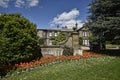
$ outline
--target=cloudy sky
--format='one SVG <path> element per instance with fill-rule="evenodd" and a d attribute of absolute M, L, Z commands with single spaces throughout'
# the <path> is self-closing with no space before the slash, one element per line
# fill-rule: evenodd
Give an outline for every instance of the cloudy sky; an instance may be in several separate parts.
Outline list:
<path fill-rule="evenodd" d="M 0 0 L 0 13 L 19 13 L 23 15 L 25 17 L 29 19 L 29 20 L 37 25 L 37 28 L 56 28 L 57 26 L 61 27 L 68 26 L 66 27 L 71 28 L 75 25 L 76 21 L 78 23 L 78 27 L 80 27 L 84 24 L 82 23 L 87 21 L 88 9 L 88 4 L 93 0 Z"/>

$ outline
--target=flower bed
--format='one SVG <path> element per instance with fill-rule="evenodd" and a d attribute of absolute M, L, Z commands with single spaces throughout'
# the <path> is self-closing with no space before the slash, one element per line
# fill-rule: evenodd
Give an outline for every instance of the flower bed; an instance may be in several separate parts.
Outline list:
<path fill-rule="evenodd" d="M 77 61 L 81 59 L 82 58 L 98 57 L 103 56 L 104 55 L 93 53 L 94 52 L 84 51 L 82 56 L 78 55 L 74 56 L 51 56 L 43 57 L 37 60 L 34 60 L 30 62 L 22 62 L 24 63 L 21 62 L 20 64 L 16 64 L 14 65 L 14 69 L 18 69 L 16 70 L 11 70 L 10 73 L 9 71 L 5 77 L 12 76 L 16 74 L 20 74 L 26 72 L 32 71 L 32 70 L 44 67 L 47 67 L 51 65 L 63 62 L 68 61 L 77 60 Z"/>
<path fill-rule="evenodd" d="M 60 62 L 66 60 L 79 60 L 81 58 L 85 58 L 94 57 L 98 57 L 102 55 L 91 52 L 84 51 L 82 56 L 76 55 L 78 56 L 56 56 L 58 57 L 54 56 L 42 57 L 41 59 L 30 61 L 32 62 L 26 62 L 18 64 L 15 64 L 15 68 L 24 69 L 26 69 L 30 67 L 35 67 L 37 65 L 42 65 L 46 64 L 47 65 L 49 63 L 56 62 L 56 61 Z"/>

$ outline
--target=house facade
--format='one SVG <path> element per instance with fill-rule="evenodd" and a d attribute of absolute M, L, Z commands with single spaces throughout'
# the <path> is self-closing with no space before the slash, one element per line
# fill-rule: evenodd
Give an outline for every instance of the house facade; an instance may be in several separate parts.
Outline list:
<path fill-rule="evenodd" d="M 90 44 L 90 40 L 89 39 L 91 35 L 92 37 L 92 34 L 88 27 L 86 26 L 84 26 L 79 29 L 78 30 L 79 34 L 79 38 L 82 38 L 82 44 L 80 45 L 85 46 L 89 46 Z"/>
<path fill-rule="evenodd" d="M 39 38 L 43 38 L 44 39 L 44 46 L 54 46 L 54 44 L 53 44 L 53 40 L 50 39 L 51 37 L 53 37 L 53 36 L 58 36 L 59 33 L 61 32 L 68 33 L 68 34 L 72 34 L 75 31 L 73 29 L 62 28 L 62 29 L 59 29 L 59 28 L 58 29 L 38 29 L 38 31 L 37 31 L 37 35 Z M 79 38 L 82 38 L 82 44 L 81 44 L 82 46 L 89 46 L 90 44 L 89 44 L 89 38 L 92 35 L 89 29 L 87 26 L 83 26 L 83 27 L 81 27 L 80 29 L 77 30 Z M 69 41 L 68 41 L 69 42 L 68 45 L 72 39 L 70 40 L 68 39 Z M 67 42 L 67 41 L 66 42 Z"/>
<path fill-rule="evenodd" d="M 64 28 L 62 29 L 38 29 L 37 34 L 37 35 L 39 38 L 43 38 L 44 40 L 44 46 L 54 46 L 53 41 L 55 40 L 51 40 L 51 37 L 55 37 L 58 36 L 59 33 L 62 32 L 70 34 L 74 31 L 71 29 Z"/>
<path fill-rule="evenodd" d="M 89 36 L 91 36 L 91 32 L 90 32 L 88 27 L 84 26 L 83 27 L 77 30 L 69 29 L 65 28 L 59 29 L 60 28 L 54 29 L 38 29 L 37 34 L 38 37 L 43 39 L 44 41 L 43 40 L 43 45 L 41 46 L 42 54 L 45 55 L 49 55 L 47 54 L 57 56 L 61 56 L 63 51 L 63 46 L 65 45 L 71 47 L 75 48 L 74 49 L 74 55 L 82 55 L 81 49 L 83 49 L 79 46 L 89 46 Z M 54 42 L 54 40 L 51 40 L 51 37 L 55 37 L 59 35 L 61 33 L 66 33 L 67 35 L 66 39 L 64 41 L 60 41 L 63 43 L 58 45 L 53 44 Z M 82 38 L 82 44 L 79 44 L 79 38 Z"/>

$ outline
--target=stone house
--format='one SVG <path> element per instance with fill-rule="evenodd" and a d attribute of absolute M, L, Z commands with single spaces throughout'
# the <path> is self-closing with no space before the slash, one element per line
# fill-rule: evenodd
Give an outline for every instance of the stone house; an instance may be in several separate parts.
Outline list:
<path fill-rule="evenodd" d="M 62 29 L 38 29 L 37 34 L 37 35 L 39 38 L 43 38 L 44 40 L 44 46 L 55 46 L 53 44 L 53 40 L 49 39 L 54 36 L 59 36 L 57 35 L 61 32 L 64 32 L 70 34 L 74 31 L 71 29 L 64 28 Z"/>
<path fill-rule="evenodd" d="M 82 44 L 80 45 L 85 46 L 89 46 L 90 45 L 89 40 L 90 42 L 89 38 L 90 40 L 90 36 L 92 36 L 92 34 L 88 27 L 86 26 L 84 26 L 79 29 L 78 30 L 79 34 L 79 38 L 82 38 Z"/>
<path fill-rule="evenodd" d="M 91 36 L 91 33 L 88 27 L 86 26 L 84 26 L 79 29 L 75 31 L 72 29 L 63 28 L 59 29 L 61 28 L 51 29 L 38 29 L 37 34 L 37 35 L 39 38 L 43 38 L 44 42 L 44 46 L 41 47 L 43 54 L 49 54 L 57 56 L 63 55 L 62 54 L 63 49 L 60 47 L 66 45 L 66 46 L 73 47 L 75 51 L 75 52 L 79 52 L 80 46 L 84 46 L 89 46 L 89 36 Z M 53 36 L 59 36 L 57 35 L 61 32 L 63 32 L 68 33 L 68 37 L 67 38 L 62 45 L 55 45 L 53 44 L 53 40 L 49 39 Z M 82 38 L 82 44 L 80 45 L 79 44 L 79 38 Z"/>

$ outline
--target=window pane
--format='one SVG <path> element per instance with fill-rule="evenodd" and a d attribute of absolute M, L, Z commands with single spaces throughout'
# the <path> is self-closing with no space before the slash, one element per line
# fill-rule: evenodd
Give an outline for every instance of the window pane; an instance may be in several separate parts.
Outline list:
<path fill-rule="evenodd" d="M 83 33 L 83 36 L 87 36 L 87 32 L 85 30 Z"/>
<path fill-rule="evenodd" d="M 52 32 L 51 33 L 50 31 L 49 36 L 52 36 Z"/>
<path fill-rule="evenodd" d="M 49 45 L 52 45 L 52 40 L 49 40 Z"/>
<path fill-rule="evenodd" d="M 57 32 L 55 32 L 55 36 L 57 36 Z"/>

